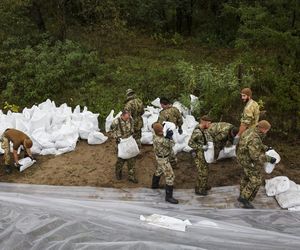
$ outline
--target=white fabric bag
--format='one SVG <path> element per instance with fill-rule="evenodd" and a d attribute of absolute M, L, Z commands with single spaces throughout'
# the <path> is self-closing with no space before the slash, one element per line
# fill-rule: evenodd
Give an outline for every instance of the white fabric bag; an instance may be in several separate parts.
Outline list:
<path fill-rule="evenodd" d="M 267 195 L 268 196 L 273 196 L 287 191 L 290 187 L 290 182 L 288 177 L 284 176 L 278 176 L 271 179 L 266 179 L 265 182 L 266 182 L 265 187 Z"/>
<path fill-rule="evenodd" d="M 211 163 L 214 162 L 214 147 L 213 142 L 209 142 L 207 143 L 208 145 L 208 150 L 206 151 L 204 151 L 204 156 L 207 163 Z"/>
<path fill-rule="evenodd" d="M 24 171 L 24 170 L 33 165 L 36 161 L 37 160 L 31 160 L 31 158 L 29 157 L 25 157 L 27 158 L 24 158 L 20 160 L 19 159 L 19 164 L 23 166 L 20 167 L 20 172 Z"/>
<path fill-rule="evenodd" d="M 138 146 L 135 140 L 131 135 L 130 137 L 123 139 L 122 138 L 120 142 L 118 145 L 118 157 L 124 159 L 129 159 L 134 157 L 138 155 L 140 151 L 139 150 Z"/>
<path fill-rule="evenodd" d="M 273 164 L 269 162 L 266 162 L 264 165 L 265 172 L 269 174 L 272 172 L 275 167 L 276 164 L 280 162 L 281 158 L 279 154 L 274 150 L 272 149 L 273 150 L 268 150 L 266 153 L 267 156 L 270 156 L 276 158 L 276 162 Z"/>
<path fill-rule="evenodd" d="M 236 157 L 236 147 L 237 146 L 233 145 L 229 147 L 224 147 L 220 152 L 218 157 L 217 160 L 228 158 L 232 158 Z"/>
<path fill-rule="evenodd" d="M 88 144 L 94 145 L 99 144 L 101 144 L 105 142 L 105 141 L 109 138 L 102 133 L 97 131 L 93 131 L 95 132 L 91 132 L 88 136 Z"/>

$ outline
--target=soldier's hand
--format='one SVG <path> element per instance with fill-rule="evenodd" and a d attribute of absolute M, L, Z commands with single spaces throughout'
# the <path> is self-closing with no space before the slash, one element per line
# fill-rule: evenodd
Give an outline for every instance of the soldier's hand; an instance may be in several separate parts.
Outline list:
<path fill-rule="evenodd" d="M 270 163 L 272 164 L 276 163 L 276 158 L 272 157 L 271 156 Z"/>
<path fill-rule="evenodd" d="M 268 151 L 274 149 L 272 147 L 268 147 L 267 150 Z"/>
<path fill-rule="evenodd" d="M 29 157 L 32 161 L 36 161 L 36 160 L 33 156 L 29 156 Z"/>
<path fill-rule="evenodd" d="M 120 138 L 116 138 L 116 142 L 118 145 L 121 141 L 121 139 Z"/>
<path fill-rule="evenodd" d="M 22 165 L 18 163 L 14 163 L 14 165 L 19 171 L 20 169 L 22 166 Z"/>
<path fill-rule="evenodd" d="M 236 135 L 233 140 L 233 145 L 237 145 L 239 141 L 240 137 L 241 136 Z"/>
<path fill-rule="evenodd" d="M 178 133 L 181 135 L 183 132 L 182 127 L 179 127 L 178 129 Z"/>
<path fill-rule="evenodd" d="M 174 139 L 173 138 L 173 131 L 169 129 L 168 129 L 166 133 L 165 139 L 166 138 L 170 140 Z"/>
<path fill-rule="evenodd" d="M 208 149 L 208 145 L 207 144 L 202 146 L 203 151 L 207 151 Z"/>

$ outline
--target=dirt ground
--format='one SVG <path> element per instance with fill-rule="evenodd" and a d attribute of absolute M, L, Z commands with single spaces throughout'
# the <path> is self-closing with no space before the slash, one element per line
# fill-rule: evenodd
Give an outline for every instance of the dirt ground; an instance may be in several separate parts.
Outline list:
<path fill-rule="evenodd" d="M 91 186 L 120 188 L 133 187 L 150 187 L 152 176 L 155 170 L 155 159 L 152 146 L 143 145 L 142 150 L 142 157 L 136 160 L 136 170 L 139 183 L 135 184 L 127 181 L 127 167 L 124 165 L 123 174 L 123 180 L 119 181 L 115 179 L 114 170 L 114 166 L 116 159 L 115 143 L 111 140 L 101 145 L 88 145 L 86 141 L 79 141 L 75 151 L 57 156 L 37 156 L 37 163 L 31 167 L 20 173 L 15 168 L 12 174 L 6 175 L 3 168 L 0 169 L 0 182 L 7 182 L 55 185 L 76 186 Z M 281 155 L 282 160 L 276 167 L 272 174 L 264 174 L 266 179 L 276 176 L 283 175 L 287 176 L 300 185 L 300 143 L 294 143 L 287 144 L 277 143 L 276 150 Z M 234 185 L 238 185 L 242 171 L 237 164 L 235 159 L 227 159 L 210 165 L 210 171 L 209 182 L 212 187 Z M 193 160 L 189 153 L 178 153 L 178 169 L 174 170 L 176 176 L 175 183 L 175 188 L 193 188 L 196 176 L 196 168 L 194 167 Z M 160 184 L 164 184 L 163 180 Z"/>

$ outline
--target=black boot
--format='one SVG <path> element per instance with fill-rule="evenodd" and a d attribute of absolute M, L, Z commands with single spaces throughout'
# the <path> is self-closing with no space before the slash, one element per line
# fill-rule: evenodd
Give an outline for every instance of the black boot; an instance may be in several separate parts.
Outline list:
<path fill-rule="evenodd" d="M 11 166 L 9 165 L 5 165 L 5 170 L 6 174 L 10 174 L 12 171 Z"/>
<path fill-rule="evenodd" d="M 237 200 L 243 204 L 243 208 L 250 209 L 254 209 L 254 207 L 250 202 L 250 201 L 240 196 L 239 196 Z"/>
<path fill-rule="evenodd" d="M 153 174 L 152 180 L 152 184 L 151 188 L 154 189 L 155 189 L 159 188 L 160 176 L 155 176 L 155 174 Z"/>
<path fill-rule="evenodd" d="M 205 196 L 208 194 L 207 191 L 208 190 L 203 190 L 199 191 L 199 190 L 196 186 L 195 189 L 195 193 L 196 195 Z"/>
<path fill-rule="evenodd" d="M 166 185 L 166 195 L 165 199 L 166 201 L 171 203 L 174 204 L 178 204 L 178 200 L 174 198 L 173 197 L 173 186 Z"/>

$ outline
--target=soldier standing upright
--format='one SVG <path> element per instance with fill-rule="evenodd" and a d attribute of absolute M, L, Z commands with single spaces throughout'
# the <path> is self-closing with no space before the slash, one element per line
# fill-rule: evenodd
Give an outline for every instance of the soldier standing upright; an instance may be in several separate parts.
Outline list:
<path fill-rule="evenodd" d="M 156 121 L 162 124 L 165 122 L 165 121 L 174 123 L 178 129 L 178 133 L 181 134 L 183 133 L 182 127 L 183 121 L 180 111 L 170 103 L 170 101 L 165 97 L 161 97 L 160 100 L 160 102 L 162 109 L 159 114 L 158 121 Z M 172 151 L 169 158 L 171 166 L 174 168 L 178 167 L 177 166 L 177 159 L 173 151 Z"/>
<path fill-rule="evenodd" d="M 246 129 L 255 127 L 258 124 L 260 112 L 258 103 L 252 99 L 252 92 L 250 88 L 245 88 L 241 90 L 241 97 L 242 101 L 246 104 L 244 108 L 240 122 L 241 122 L 238 134 L 235 136 L 233 144 L 237 145 L 238 142 L 241 135 Z"/>
<path fill-rule="evenodd" d="M 155 133 L 153 140 L 153 145 L 156 159 L 157 163 L 157 167 L 152 179 L 152 188 L 155 189 L 159 187 L 159 183 L 161 175 L 163 174 L 165 175 L 166 189 L 166 195 L 165 200 L 170 203 L 177 204 L 178 200 L 173 197 L 173 187 L 175 175 L 169 161 L 169 156 L 173 149 L 174 143 L 172 139 L 173 134 L 172 130 L 167 131 L 165 138 L 163 135 L 163 126 L 158 122 L 153 124 L 153 129 Z"/>
<path fill-rule="evenodd" d="M 113 120 L 111 127 L 112 132 L 117 144 L 120 143 L 121 139 L 124 139 L 129 137 L 133 135 L 134 131 L 133 126 L 133 120 L 129 111 L 124 109 L 120 117 Z M 116 177 L 119 180 L 123 179 L 122 178 L 122 170 L 123 166 L 127 161 L 128 173 L 128 180 L 134 183 L 138 183 L 135 172 L 135 167 L 136 157 L 131 158 L 126 160 L 118 157 L 117 160 L 115 167 L 115 171 Z"/>
<path fill-rule="evenodd" d="M 140 99 L 136 97 L 135 92 L 131 89 L 127 89 L 126 94 L 127 98 L 125 102 L 125 106 L 124 109 L 129 111 L 130 112 L 133 119 L 133 122 L 134 132 L 133 136 L 137 143 L 139 147 L 140 149 L 141 147 L 141 138 L 142 134 L 141 130 L 143 126 L 143 121 L 142 116 L 144 113 L 144 107 L 143 103 Z"/>
<path fill-rule="evenodd" d="M 271 127 L 270 122 L 263 120 L 258 122 L 257 126 L 246 130 L 242 135 L 238 146 L 237 153 L 237 157 L 238 163 L 243 169 L 245 175 L 241 178 L 240 187 L 240 195 L 238 201 L 242 203 L 244 207 L 249 209 L 254 208 L 250 201 L 254 200 L 255 197 L 262 183 L 261 168 L 265 162 L 275 163 L 276 159 L 265 154 L 268 148 L 268 147 L 263 144 L 262 140 Z"/>
<path fill-rule="evenodd" d="M 194 159 L 197 170 L 197 177 L 195 189 L 195 193 L 198 195 L 203 195 L 203 196 L 207 195 L 207 191 L 211 188 L 208 185 L 208 179 L 209 169 L 204 157 L 204 151 L 208 151 L 208 141 L 211 141 L 212 139 L 207 130 L 211 121 L 209 117 L 205 115 L 206 116 L 202 116 L 200 120 L 200 124 L 195 128 L 192 134 L 188 144 L 193 150 L 195 154 L 195 155 Z"/>

